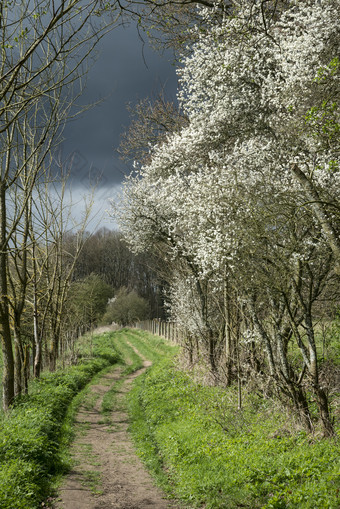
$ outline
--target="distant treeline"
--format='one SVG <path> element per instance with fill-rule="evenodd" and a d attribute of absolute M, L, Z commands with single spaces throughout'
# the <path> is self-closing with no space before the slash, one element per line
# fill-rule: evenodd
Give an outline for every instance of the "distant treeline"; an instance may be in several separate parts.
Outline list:
<path fill-rule="evenodd" d="M 79 255 L 73 275 L 73 281 L 84 279 L 91 274 L 97 274 L 107 284 L 115 290 L 125 287 L 130 291 L 134 291 L 148 302 L 150 306 L 151 317 L 164 317 L 163 302 L 162 298 L 163 290 L 165 284 L 156 273 L 156 259 L 149 254 L 142 253 L 135 255 L 129 249 L 120 232 L 110 230 L 106 228 L 101 228 L 93 234 L 88 234 L 82 250 Z"/>

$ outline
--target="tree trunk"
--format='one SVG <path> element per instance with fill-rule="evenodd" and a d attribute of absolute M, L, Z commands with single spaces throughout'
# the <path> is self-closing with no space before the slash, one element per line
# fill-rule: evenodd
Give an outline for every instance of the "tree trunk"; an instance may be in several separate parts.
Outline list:
<path fill-rule="evenodd" d="M 8 261 L 6 231 L 6 190 L 3 181 L 0 185 L 0 319 L 2 327 L 1 332 L 3 363 L 3 410 L 7 411 L 14 398 L 14 360 L 10 322 L 8 295 L 8 284 L 7 275 Z"/>
<path fill-rule="evenodd" d="M 324 390 L 318 386 L 314 387 L 314 392 L 316 396 L 316 400 L 318 407 L 324 434 L 326 437 L 330 437 L 335 436 L 335 432 L 332 420 L 330 414 L 329 409 L 329 405 L 327 396 Z"/>
<path fill-rule="evenodd" d="M 59 337 L 58 334 L 53 334 L 51 341 L 51 343 L 49 353 L 49 370 L 52 372 L 56 370 L 56 364 L 58 356 L 59 341 Z M 91 346 L 91 350 L 92 352 L 92 348 Z"/>
<path fill-rule="evenodd" d="M 14 336 L 15 354 L 15 397 L 21 394 L 23 387 L 23 352 L 21 342 L 15 330 Z"/>
<path fill-rule="evenodd" d="M 216 362 L 216 351 L 215 353 L 216 347 L 216 341 L 213 333 L 209 328 L 208 332 L 208 336 L 209 356 L 209 362 L 212 374 L 216 374 L 217 369 Z"/>
<path fill-rule="evenodd" d="M 329 410 L 329 404 L 327 396 L 324 390 L 320 387 L 319 378 L 319 368 L 314 334 L 314 330 L 311 313 L 311 309 L 307 309 L 305 317 L 305 321 L 309 351 L 310 363 L 308 367 L 312 380 L 313 391 L 315 395 L 321 421 L 325 436 L 334 436 L 335 433 Z"/>
<path fill-rule="evenodd" d="M 340 274 L 340 239 L 333 227 L 324 204 L 320 197 L 318 192 L 311 181 L 300 168 L 297 164 L 292 164 L 292 172 L 294 176 L 298 181 L 304 190 L 308 199 L 311 203 L 312 210 L 320 224 L 328 243 L 328 244 L 334 255 L 335 261 L 335 270 L 337 274 Z"/>
<path fill-rule="evenodd" d="M 293 383 L 289 384 L 290 388 L 290 393 L 291 393 L 295 408 L 306 431 L 310 433 L 313 431 L 312 421 L 307 399 L 305 393 L 301 387 L 294 387 Z"/>
<path fill-rule="evenodd" d="M 28 392 L 28 382 L 30 371 L 30 361 L 29 363 L 30 357 L 30 349 L 28 345 L 25 345 L 24 350 L 23 372 L 23 389 L 25 394 L 29 393 Z"/>
<path fill-rule="evenodd" d="M 33 374 L 35 378 L 39 378 L 41 373 L 42 367 L 42 340 L 46 315 L 46 310 L 44 311 L 43 316 L 42 323 L 39 324 L 38 298 L 37 281 L 37 275 L 36 250 L 36 246 L 34 240 L 32 245 L 33 259 L 33 333 L 34 337 L 33 346 Z"/>
<path fill-rule="evenodd" d="M 35 342 L 35 346 L 34 365 L 34 369 L 33 374 L 34 372 L 34 377 L 39 378 L 41 373 L 42 365 L 42 347 L 40 338 L 36 338 L 38 339 Z"/>
<path fill-rule="evenodd" d="M 3 408 L 6 413 L 10 406 L 14 399 L 15 392 L 14 391 L 14 358 L 13 354 L 11 333 L 9 323 L 6 316 L 5 317 L 2 312 L 0 317 L 2 324 L 2 344 L 3 366 L 3 377 L 2 381 L 3 385 Z"/>
<path fill-rule="evenodd" d="M 233 354 L 232 351 L 231 328 L 232 327 L 231 323 L 230 302 L 230 298 L 228 290 L 228 285 L 227 278 L 225 270 L 224 293 L 224 328 L 225 344 L 226 366 L 226 386 L 230 386 L 232 379 L 232 358 Z"/>

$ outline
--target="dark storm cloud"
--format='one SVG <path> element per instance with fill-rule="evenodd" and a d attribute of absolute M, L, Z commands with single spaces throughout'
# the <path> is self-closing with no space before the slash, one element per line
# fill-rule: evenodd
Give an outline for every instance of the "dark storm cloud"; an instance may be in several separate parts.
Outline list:
<path fill-rule="evenodd" d="M 61 148 L 62 161 L 72 162 L 71 177 L 73 187 L 82 187 L 84 190 L 99 179 L 99 187 L 108 189 L 119 184 L 130 170 L 118 157 L 116 152 L 122 132 L 129 126 L 129 114 L 126 108 L 127 103 L 136 103 L 139 99 L 157 94 L 163 87 L 167 96 L 171 99 L 175 98 L 177 81 L 174 67 L 171 63 L 171 55 L 162 56 L 152 50 L 147 44 L 143 45 L 139 37 L 135 25 L 126 28 L 120 27 L 115 29 L 101 41 L 100 52 L 95 63 L 89 72 L 86 89 L 81 99 L 81 104 L 90 104 L 102 99 L 102 102 L 83 114 L 66 127 L 64 135 L 65 139 Z"/>

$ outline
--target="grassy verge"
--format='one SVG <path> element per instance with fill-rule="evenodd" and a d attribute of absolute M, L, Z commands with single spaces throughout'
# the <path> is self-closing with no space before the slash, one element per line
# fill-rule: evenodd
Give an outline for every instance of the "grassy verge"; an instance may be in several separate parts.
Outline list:
<path fill-rule="evenodd" d="M 272 509 L 305 508 L 335 509 L 340 507 L 340 463 L 338 441 L 316 440 L 302 432 L 288 428 L 283 415 L 271 407 L 268 402 L 253 395 L 246 395 L 242 412 L 237 410 L 237 396 L 233 390 L 205 387 L 195 384 L 189 376 L 175 369 L 171 361 L 167 360 L 150 369 L 146 374 L 138 379 L 130 396 L 130 412 L 133 420 L 132 431 L 139 448 L 140 455 L 161 484 L 191 507 L 226 508 L 230 509 L 239 507 Z"/>
<path fill-rule="evenodd" d="M 173 355 L 179 349 L 175 347 L 169 342 L 158 336 L 154 336 L 145 331 L 136 329 L 129 329 L 128 340 L 134 347 L 136 347 L 141 354 L 153 362 L 157 362 L 161 359 L 170 355 Z"/>
<path fill-rule="evenodd" d="M 33 509 L 38 507 L 39 503 L 50 491 L 50 483 L 53 478 L 65 470 L 65 459 L 63 453 L 63 446 L 69 440 L 71 433 L 71 424 L 80 400 L 75 397 L 97 373 L 109 367 L 119 360 L 119 354 L 114 350 L 112 341 L 108 339 L 97 338 L 93 345 L 93 358 L 88 358 L 78 365 L 51 373 L 44 373 L 40 379 L 31 382 L 29 388 L 29 394 L 19 399 L 9 413 L 1 419 L 0 442 L 0 508 L 5 509 Z"/>

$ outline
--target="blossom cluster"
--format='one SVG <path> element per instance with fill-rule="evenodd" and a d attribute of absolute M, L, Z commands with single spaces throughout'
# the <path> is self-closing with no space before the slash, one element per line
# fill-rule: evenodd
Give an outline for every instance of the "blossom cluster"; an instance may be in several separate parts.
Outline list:
<path fill-rule="evenodd" d="M 340 20 L 338 1 L 334 0 L 291 1 L 284 7 L 264 13 L 259 2 L 235 0 L 232 16 L 225 15 L 218 25 L 215 18 L 209 28 L 209 10 L 201 9 L 208 29 L 203 31 L 178 70 L 179 84 L 178 100 L 189 121 L 188 125 L 153 147 L 150 163 L 141 167 L 125 181 L 120 217 L 121 227 L 134 250 L 158 250 L 170 266 L 174 314 L 185 316 L 193 331 L 198 325 L 199 319 L 193 303 L 191 316 L 187 304 L 196 300 L 189 296 L 197 281 L 209 281 L 211 291 L 221 291 L 225 278 L 232 279 L 240 292 L 246 294 L 266 288 L 276 292 L 289 285 L 298 264 L 308 264 L 308 270 L 320 271 L 320 259 L 329 253 L 328 231 L 311 204 L 310 189 L 331 206 L 325 213 L 331 229 L 339 231 L 339 215 L 331 214 L 339 204 L 340 175 L 339 164 L 339 138 L 335 134 L 339 128 L 339 64 Z M 292 169 L 297 167 L 300 173 L 299 179 Z M 301 178 L 301 173 L 307 184 L 309 193 Z"/>

